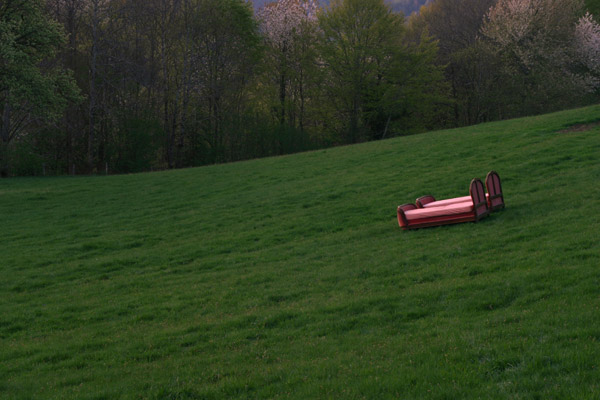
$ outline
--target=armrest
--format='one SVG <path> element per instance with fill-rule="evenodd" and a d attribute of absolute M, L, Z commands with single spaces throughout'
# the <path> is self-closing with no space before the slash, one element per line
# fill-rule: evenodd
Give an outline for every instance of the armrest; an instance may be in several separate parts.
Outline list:
<path fill-rule="evenodd" d="M 408 227 L 408 221 L 405 214 L 406 211 L 417 209 L 417 207 L 413 204 L 408 203 L 410 204 L 405 204 L 397 207 L 397 217 L 399 226 L 403 228 L 403 229 L 407 229 Z"/>
<path fill-rule="evenodd" d="M 422 208 L 427 204 L 436 201 L 435 197 L 431 195 L 425 195 L 427 196 L 418 197 L 420 198 L 416 199 L 416 204 L 418 208 Z"/>

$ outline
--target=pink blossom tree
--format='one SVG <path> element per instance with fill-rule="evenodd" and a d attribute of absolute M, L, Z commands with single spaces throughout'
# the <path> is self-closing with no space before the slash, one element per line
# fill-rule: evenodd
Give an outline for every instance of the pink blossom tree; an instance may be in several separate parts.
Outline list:
<path fill-rule="evenodd" d="M 583 0 L 500 0 L 489 9 L 481 29 L 481 41 L 487 45 L 491 54 L 499 60 L 503 75 L 499 80 L 507 93 L 512 92 L 512 98 L 521 98 L 521 103 L 512 101 L 512 105 L 526 111 L 537 112 L 560 107 L 563 101 L 570 104 L 585 93 L 594 90 L 598 82 L 589 71 L 593 70 L 598 34 L 598 28 L 590 15 L 582 17 L 584 6 Z M 581 65 L 587 66 L 582 70 Z"/>
<path fill-rule="evenodd" d="M 586 77 L 585 81 L 586 85 L 590 91 L 597 90 L 600 86 L 600 25 L 595 21 L 590 13 L 586 13 L 578 22 L 575 29 L 575 48 L 580 62 L 584 67 Z"/>
<path fill-rule="evenodd" d="M 258 15 L 261 22 L 262 30 L 268 40 L 273 44 L 280 47 L 284 47 L 290 44 L 302 30 L 307 22 L 315 22 L 317 18 L 317 13 L 319 8 L 317 0 L 278 0 L 267 4 L 265 7 L 260 9 Z"/>
<path fill-rule="evenodd" d="M 570 48 L 571 40 L 577 18 L 583 8 L 583 0 L 499 0 L 489 11 L 485 18 L 481 31 L 484 38 L 494 45 L 496 51 L 510 55 L 526 69 L 532 68 L 542 59 L 557 65 L 564 65 L 570 57 L 568 53 Z"/>
<path fill-rule="evenodd" d="M 258 16 L 267 47 L 267 74 L 278 89 L 278 96 L 277 117 L 281 125 L 288 124 L 293 126 L 297 124 L 302 131 L 304 127 L 304 120 L 306 96 L 307 72 L 314 60 L 314 38 L 319 8 L 318 0 L 276 0 L 259 10 Z"/>

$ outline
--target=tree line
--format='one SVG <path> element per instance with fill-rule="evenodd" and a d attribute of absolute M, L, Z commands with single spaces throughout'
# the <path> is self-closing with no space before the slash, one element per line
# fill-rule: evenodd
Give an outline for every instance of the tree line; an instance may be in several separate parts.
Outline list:
<path fill-rule="evenodd" d="M 1 0 L 0 5 L 0 171 L 3 176 L 14 175 L 124 173 L 219 163 L 378 139 L 550 111 L 597 102 L 600 85 L 600 28 L 582 0 L 434 0 L 409 17 L 393 11 L 383 0 L 333 0 L 322 10 L 317 0 L 277 0 L 254 12 L 251 3 L 239 0 Z"/>

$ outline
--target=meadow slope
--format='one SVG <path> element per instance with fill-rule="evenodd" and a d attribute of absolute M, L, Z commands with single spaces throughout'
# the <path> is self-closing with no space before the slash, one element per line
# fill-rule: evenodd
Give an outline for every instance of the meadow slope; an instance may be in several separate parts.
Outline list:
<path fill-rule="evenodd" d="M 600 125 L 590 123 L 600 121 L 600 106 L 288 156 L 193 169 L 124 176 L 0 180 L 0 399 L 124 399 L 337 398 L 469 399 L 598 398 L 600 394 L 600 184 Z M 397 227 L 395 207 L 428 193 L 440 198 L 466 195 L 471 178 L 482 177 L 492 168 L 502 176 L 507 208 L 479 222 L 404 232 Z"/>

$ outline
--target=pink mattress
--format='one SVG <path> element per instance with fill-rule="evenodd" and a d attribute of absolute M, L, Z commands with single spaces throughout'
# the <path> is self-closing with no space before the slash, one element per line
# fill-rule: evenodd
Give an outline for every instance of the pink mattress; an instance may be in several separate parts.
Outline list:
<path fill-rule="evenodd" d="M 433 207 L 424 208 L 405 211 L 406 219 L 409 221 L 433 217 L 454 215 L 468 213 L 473 211 L 473 201 L 471 200 L 471 196 L 466 196 L 467 201 L 441 206 L 440 205 Z M 451 201 L 455 199 L 447 199 Z"/>
<path fill-rule="evenodd" d="M 471 196 L 464 196 L 460 197 L 441 200 L 428 203 L 423 206 L 424 208 L 435 207 L 445 206 L 464 202 L 471 202 L 472 204 L 472 200 Z M 486 193 L 486 197 L 489 197 L 489 194 Z"/>

